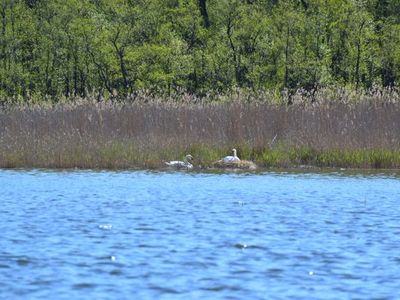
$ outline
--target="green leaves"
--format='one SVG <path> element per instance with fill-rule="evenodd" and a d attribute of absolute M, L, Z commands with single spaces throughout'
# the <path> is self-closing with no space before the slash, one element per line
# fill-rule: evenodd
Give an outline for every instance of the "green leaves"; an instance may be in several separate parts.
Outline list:
<path fill-rule="evenodd" d="M 320 87 L 342 85 L 368 88 L 375 85 L 392 86 L 398 85 L 400 74 L 400 28 L 399 5 L 397 0 L 376 1 L 332 0 L 287 1 L 261 0 L 252 1 L 143 0 L 75 0 L 29 1 L 4 1 L 0 7 L 0 97 L 39 95 L 49 95 L 55 99 L 59 96 L 85 95 L 89 92 L 105 96 L 113 94 L 126 95 L 142 89 L 161 94 L 183 91 L 200 95 L 225 92 L 235 87 L 256 90 L 285 88 L 291 91 L 298 89 L 314 90 Z"/>

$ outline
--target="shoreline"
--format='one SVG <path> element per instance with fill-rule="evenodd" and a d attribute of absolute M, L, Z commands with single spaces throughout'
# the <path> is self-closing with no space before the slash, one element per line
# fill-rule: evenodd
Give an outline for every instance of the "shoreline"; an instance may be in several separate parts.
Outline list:
<path fill-rule="evenodd" d="M 256 163 L 257 168 L 253 170 L 244 168 L 225 167 L 218 167 L 212 166 L 219 154 L 225 151 L 208 149 L 211 159 L 205 156 L 206 150 L 204 146 L 197 151 L 190 151 L 194 157 L 194 166 L 193 171 L 208 172 L 230 172 L 234 171 L 257 172 L 272 170 L 338 170 L 400 170 L 400 151 L 396 151 L 380 149 L 356 150 L 326 150 L 318 151 L 303 148 L 299 149 L 294 148 L 280 149 L 270 149 L 255 153 L 254 149 L 247 149 L 247 152 L 253 155 L 240 158 Z M 50 155 L 37 157 L 33 156 L 38 151 L 24 152 L 19 155 L 14 153 L 0 153 L 0 169 L 21 169 L 88 170 L 135 170 L 164 171 L 175 169 L 164 165 L 165 161 L 177 159 L 185 155 L 169 156 L 165 153 L 176 153 L 172 149 L 163 154 L 154 152 L 141 152 L 139 156 L 129 151 L 122 151 L 123 147 L 111 155 L 106 151 L 96 151 L 92 155 L 86 151 L 70 153 L 54 153 Z M 103 156 L 95 155 L 103 152 Z"/>
<path fill-rule="evenodd" d="M 311 166 L 304 167 L 274 168 L 275 167 L 265 168 L 259 168 L 255 170 L 223 169 L 204 169 L 182 170 L 178 170 L 166 168 L 151 169 L 135 168 L 116 169 L 94 168 L 38 168 L 40 167 L 30 168 L 23 167 L 17 168 L 4 168 L 0 167 L 0 172 L 45 172 L 68 173 L 80 172 L 84 173 L 89 172 L 100 173 L 104 172 L 121 173 L 132 173 L 136 172 L 155 173 L 178 174 L 184 174 L 188 175 L 199 174 L 237 175 L 244 174 L 252 175 L 275 174 L 283 175 L 298 174 L 325 174 L 329 175 L 336 174 L 339 176 L 343 175 L 348 176 L 389 176 L 400 177 L 400 168 L 394 169 L 377 169 L 355 168 L 346 168 L 326 167 L 326 168 Z"/>

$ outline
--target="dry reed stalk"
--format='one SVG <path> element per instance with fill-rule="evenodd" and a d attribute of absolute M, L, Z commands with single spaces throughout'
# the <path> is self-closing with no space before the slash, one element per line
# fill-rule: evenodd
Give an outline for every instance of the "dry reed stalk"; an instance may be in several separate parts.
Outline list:
<path fill-rule="evenodd" d="M 321 101 L 328 91 L 320 91 L 315 100 L 306 102 L 302 100 L 298 92 L 299 102 L 290 106 L 258 100 L 242 101 L 239 94 L 236 101 L 218 103 L 210 101 L 200 102 L 189 97 L 182 102 L 172 101 L 164 102 L 157 98 L 144 97 L 141 101 L 129 102 L 97 102 L 92 99 L 78 99 L 74 102 L 47 106 L 30 106 L 6 107 L 0 111 L 0 167 L 49 167 L 68 168 L 72 167 L 93 168 L 155 168 L 161 166 L 163 160 L 179 157 L 189 151 L 198 151 L 198 160 L 204 165 L 218 158 L 235 146 L 244 158 L 258 160 L 262 163 L 268 160 L 264 154 L 275 149 L 312 149 L 315 157 L 319 153 L 339 150 L 348 151 L 372 151 L 378 149 L 394 153 L 400 149 L 400 103 L 398 95 L 393 92 L 394 98 L 389 101 L 384 93 L 377 99 L 372 96 L 364 95 L 364 101 L 348 101 L 349 95 L 341 94 L 346 101 Z M 308 160 L 312 163 L 318 160 L 305 157 L 281 164 L 301 163 Z M 365 162 L 366 166 L 373 166 L 373 162 Z M 396 167 L 397 160 L 388 166 Z"/>

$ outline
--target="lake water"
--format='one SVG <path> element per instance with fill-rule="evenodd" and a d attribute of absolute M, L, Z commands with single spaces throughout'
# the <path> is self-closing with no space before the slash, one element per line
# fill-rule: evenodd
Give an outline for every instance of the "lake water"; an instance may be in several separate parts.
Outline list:
<path fill-rule="evenodd" d="M 400 292 L 400 178 L 392 174 L 353 175 L 336 173 L 316 174 L 297 173 L 227 174 L 206 174 L 179 172 L 154 172 L 132 171 L 118 172 L 68 171 L 24 171 L 0 170 L 0 299 L 351 299 L 398 299 Z"/>

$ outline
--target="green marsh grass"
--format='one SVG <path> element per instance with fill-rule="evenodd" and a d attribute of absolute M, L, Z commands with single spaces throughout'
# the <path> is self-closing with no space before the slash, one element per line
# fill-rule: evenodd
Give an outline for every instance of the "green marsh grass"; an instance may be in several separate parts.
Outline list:
<path fill-rule="evenodd" d="M 236 148 L 241 158 L 254 161 L 261 167 L 290 167 L 305 166 L 359 168 L 400 168 L 400 102 L 396 93 L 392 98 L 373 98 L 360 101 L 329 101 L 322 97 L 317 101 L 299 101 L 291 105 L 269 101 L 236 97 L 229 101 L 200 101 L 194 98 L 165 101 L 152 97 L 122 101 L 96 101 L 92 99 L 79 99 L 74 102 L 40 105 L 7 105 L 0 110 L 0 168 L 68 168 L 123 169 L 127 168 L 158 169 L 168 160 L 182 159 L 188 152 L 194 156 L 194 164 L 200 168 L 204 168 L 224 156 L 230 154 L 232 148 Z"/>

